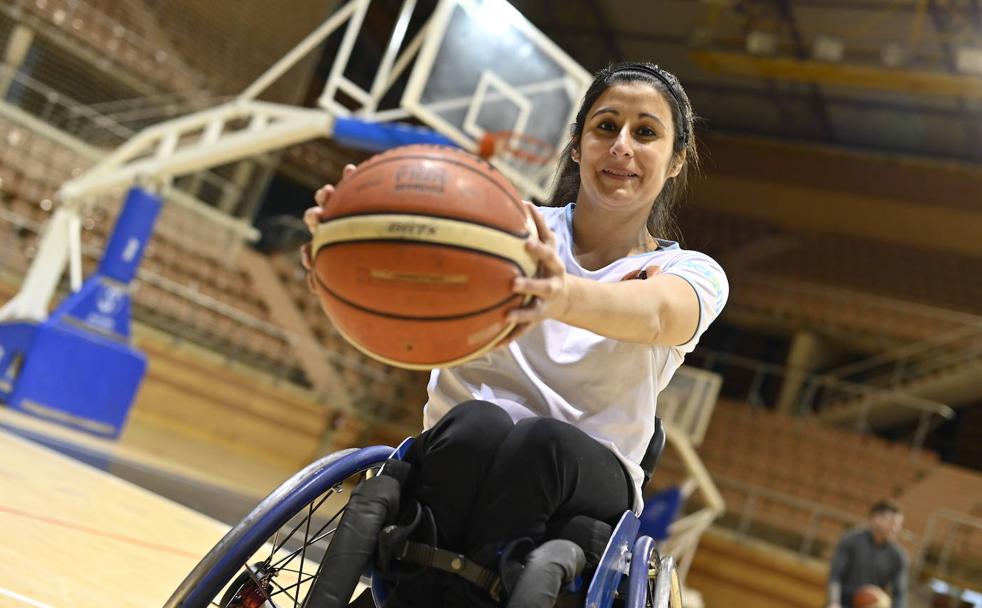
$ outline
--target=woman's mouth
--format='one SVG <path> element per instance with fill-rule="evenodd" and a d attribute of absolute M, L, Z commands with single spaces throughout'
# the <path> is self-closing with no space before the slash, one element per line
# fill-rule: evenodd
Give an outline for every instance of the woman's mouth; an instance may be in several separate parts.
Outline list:
<path fill-rule="evenodd" d="M 639 177 L 636 173 L 626 170 L 607 168 L 609 169 L 602 169 L 601 173 L 615 180 L 628 180 Z"/>

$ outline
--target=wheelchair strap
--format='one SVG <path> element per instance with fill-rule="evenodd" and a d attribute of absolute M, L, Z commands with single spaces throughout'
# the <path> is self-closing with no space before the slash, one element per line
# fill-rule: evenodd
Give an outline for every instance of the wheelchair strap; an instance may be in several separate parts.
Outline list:
<path fill-rule="evenodd" d="M 495 572 L 481 566 L 463 555 L 422 543 L 407 540 L 397 558 L 403 561 L 456 574 L 488 592 L 495 601 L 500 601 L 501 585 L 501 579 Z"/>

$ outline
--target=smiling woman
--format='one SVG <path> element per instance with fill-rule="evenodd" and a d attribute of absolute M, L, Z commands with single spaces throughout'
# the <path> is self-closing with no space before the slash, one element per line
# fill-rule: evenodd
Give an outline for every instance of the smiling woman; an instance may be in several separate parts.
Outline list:
<path fill-rule="evenodd" d="M 698 171 L 699 159 L 693 127 L 695 117 L 689 100 L 677 78 L 667 71 L 652 64 L 640 63 L 623 63 L 600 71 L 586 94 L 571 131 L 571 138 L 562 154 L 557 186 L 549 204 L 561 206 L 578 199 L 582 176 L 579 165 L 583 138 L 590 142 L 590 129 L 605 130 L 615 137 L 626 120 L 634 118 L 637 142 L 646 144 L 644 148 L 659 148 L 654 154 L 669 155 L 669 161 L 662 165 L 664 172 L 659 180 L 663 187 L 655 189 L 655 195 L 648 198 L 650 210 L 646 227 L 650 236 L 676 240 L 679 236 L 673 214 L 687 186 L 689 170 Z M 627 103 L 637 112 L 636 116 L 621 116 L 617 107 Z M 607 107 L 616 101 L 616 107 Z"/>
<path fill-rule="evenodd" d="M 560 538 L 569 543 L 568 529 L 586 525 L 592 533 L 574 535 L 579 541 L 600 536 L 628 509 L 638 510 L 655 428 L 657 396 L 725 304 L 729 289 L 722 268 L 702 253 L 684 250 L 665 237 L 673 235 L 671 212 L 685 186 L 688 168 L 697 162 L 690 103 L 675 77 L 654 65 L 635 63 L 611 67 L 598 73 L 577 114 L 563 158 L 560 180 L 551 208 L 526 204 L 539 235 L 523 245 L 538 267 L 537 274 L 514 279 L 512 290 L 532 301 L 507 313 L 517 328 L 501 345 L 469 363 L 431 370 L 423 431 L 405 456 L 413 471 L 402 491 L 402 501 L 417 502 L 433 515 L 439 547 L 467 556 L 483 568 L 497 571 L 502 564 L 536 562 L 535 551 Z M 390 600 L 392 606 L 495 606 L 488 593 L 465 580 L 436 570 L 398 583 Z M 335 186 L 329 184 L 316 193 L 317 206 L 304 216 L 313 232 L 329 213 Z M 542 589 L 537 601 L 522 606 L 552 606 L 565 583 L 557 579 Z M 596 564 L 596 549 L 581 541 L 578 566 L 554 563 L 565 572 Z M 501 570 L 518 573 L 517 589 L 532 569 L 505 567 Z M 345 180 L 361 169 L 347 167 Z"/>

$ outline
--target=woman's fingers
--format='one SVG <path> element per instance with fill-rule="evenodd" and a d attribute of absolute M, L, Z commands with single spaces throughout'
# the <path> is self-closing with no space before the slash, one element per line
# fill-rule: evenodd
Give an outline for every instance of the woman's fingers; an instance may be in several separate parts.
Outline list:
<path fill-rule="evenodd" d="M 303 221 L 311 234 L 315 233 L 322 218 L 323 208 L 318 206 L 309 208 L 304 212 Z"/>
<path fill-rule="evenodd" d="M 312 267 L 311 243 L 309 242 L 302 245 L 301 250 L 301 262 L 304 269 L 309 271 Z"/>
<path fill-rule="evenodd" d="M 542 242 L 552 246 L 556 242 L 554 233 L 548 227 L 543 216 L 538 210 L 535 205 L 527 201 L 523 201 L 528 209 L 536 226 L 538 234 L 538 239 Z"/>
<path fill-rule="evenodd" d="M 526 305 L 518 308 L 513 309 L 507 314 L 506 319 L 509 322 L 519 324 L 530 324 L 539 321 L 543 319 L 543 302 L 537 298 Z"/>
<path fill-rule="evenodd" d="M 520 294 L 548 300 L 560 290 L 562 289 L 562 282 L 559 278 L 553 277 L 547 278 L 518 278 L 514 280 L 513 291 Z"/>
<path fill-rule="evenodd" d="M 325 207 L 329 199 L 335 188 L 334 184 L 326 184 L 315 192 L 314 199 L 316 203 L 319 207 Z"/>
<path fill-rule="evenodd" d="M 526 251 L 538 262 L 540 276 L 550 276 L 563 274 L 565 271 L 565 267 L 559 257 L 554 245 L 530 239 L 525 244 Z"/>
<path fill-rule="evenodd" d="M 306 210 L 304 214 L 304 221 L 311 233 L 315 232 L 319 221 L 323 219 L 323 215 L 331 197 L 336 189 L 335 184 L 326 184 L 316 191 L 314 195 L 314 200 L 317 206 Z M 353 164 L 346 164 L 342 171 L 342 180 L 351 176 L 355 171 L 357 167 Z"/>

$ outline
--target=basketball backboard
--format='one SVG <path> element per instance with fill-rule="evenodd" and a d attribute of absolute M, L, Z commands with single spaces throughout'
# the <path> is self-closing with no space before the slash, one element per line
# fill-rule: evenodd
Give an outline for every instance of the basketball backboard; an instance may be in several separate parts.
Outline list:
<path fill-rule="evenodd" d="M 685 365 L 679 367 L 669 383 L 657 397 L 657 414 L 666 422 L 672 426 L 673 431 L 683 433 L 694 446 L 700 445 L 704 437 L 722 385 L 722 376 L 714 372 Z"/>
<path fill-rule="evenodd" d="M 558 153 L 567 141 L 578 103 L 591 80 L 592 76 L 504 0 L 443 0 L 430 20 L 428 37 L 420 52 L 402 100 L 403 107 L 432 127 L 464 147 L 474 149 L 485 133 L 510 132 L 526 136 L 542 143 L 555 153 L 547 164 L 530 163 L 506 156 L 498 159 L 500 169 L 523 189 L 541 198 L 546 198 Z"/>
<path fill-rule="evenodd" d="M 359 40 L 359 32 L 371 0 L 354 0 L 342 10 L 351 11 L 351 18 L 319 105 L 340 115 L 352 114 L 366 120 L 389 121 L 413 117 L 466 149 L 476 152 L 485 133 L 512 133 L 510 141 L 530 154 L 498 155 L 490 159 L 525 195 L 547 199 L 558 153 L 565 144 L 578 104 L 591 80 L 591 75 L 504 0 L 442 0 L 410 43 L 402 45 L 415 9 L 414 0 L 407 0 L 394 27 L 387 50 L 381 55 L 376 76 L 369 87 L 360 86 L 347 73 L 348 61 Z M 409 65 L 412 71 L 402 92 L 399 109 L 380 107 Z M 365 57 L 360 57 L 359 65 L 364 65 Z"/>

